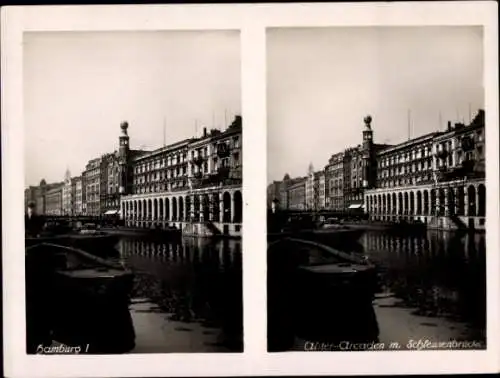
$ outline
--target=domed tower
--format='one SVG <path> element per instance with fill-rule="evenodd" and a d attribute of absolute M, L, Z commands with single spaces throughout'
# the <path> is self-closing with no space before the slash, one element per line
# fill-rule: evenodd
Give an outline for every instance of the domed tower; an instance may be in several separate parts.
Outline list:
<path fill-rule="evenodd" d="M 128 173 L 129 147 L 128 122 L 125 121 L 120 124 L 121 133 L 119 137 L 119 149 L 118 153 L 119 165 L 119 176 L 120 178 L 119 193 L 123 195 L 128 193 Z"/>
<path fill-rule="evenodd" d="M 371 127 L 372 117 L 369 115 L 364 118 L 365 126 L 363 130 L 363 142 L 362 146 L 363 160 L 363 188 L 367 189 L 372 187 L 375 185 L 374 180 L 374 169 L 373 165 L 374 157 L 373 134 L 373 131 Z"/>
<path fill-rule="evenodd" d="M 65 184 L 69 184 L 71 181 L 71 174 L 69 168 L 67 168 L 65 173 L 64 180 Z"/>
<path fill-rule="evenodd" d="M 308 176 L 313 176 L 314 174 L 314 167 L 312 163 L 313 162 L 311 162 L 308 167 Z"/>

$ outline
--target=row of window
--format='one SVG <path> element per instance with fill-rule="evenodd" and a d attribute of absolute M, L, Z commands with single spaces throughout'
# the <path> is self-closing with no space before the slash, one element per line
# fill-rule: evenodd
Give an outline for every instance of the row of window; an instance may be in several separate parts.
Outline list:
<path fill-rule="evenodd" d="M 408 162 L 414 160 L 423 158 L 431 156 L 431 147 L 432 146 L 428 145 L 423 147 L 416 150 L 412 150 L 404 153 L 397 156 L 393 156 L 383 159 L 379 162 L 379 166 L 383 167 L 387 167 L 395 164 Z M 434 149 L 435 152 L 445 151 L 453 151 L 454 148 L 459 149 L 461 148 L 461 138 L 450 140 L 445 141 L 435 144 Z M 483 139 L 482 129 L 476 131 L 476 139 L 481 142 Z M 471 136 L 474 138 L 474 135 Z"/>
<path fill-rule="evenodd" d="M 187 189 L 188 185 L 187 180 L 178 181 L 166 184 L 160 184 L 138 187 L 132 187 L 132 194 L 154 193 L 159 192 L 176 190 Z"/>
<path fill-rule="evenodd" d="M 426 158 L 426 160 L 420 162 L 414 163 L 411 168 L 411 172 L 414 172 L 418 169 L 429 169 L 432 167 L 430 146 L 427 146 L 418 150 L 412 150 L 396 156 L 396 155 L 384 158 L 378 162 L 379 167 L 383 168 L 398 164 L 412 162 L 410 161 Z M 408 173 L 410 168 L 407 166 L 402 166 L 404 167 L 395 168 L 389 172 L 388 170 L 383 171 L 383 178 L 393 174 L 403 174 Z M 351 168 L 353 179 L 356 179 L 361 173 L 360 167 L 362 167 L 362 161 L 351 163 Z M 332 165 L 327 169 L 332 172 L 330 176 L 335 178 L 344 176 L 344 171 L 340 168 L 343 166 L 339 165 L 334 170 Z M 452 164 L 452 158 L 450 154 L 448 164 Z M 477 147 L 481 154 L 483 148 Z M 458 156 L 461 157 L 461 152 L 458 152 Z"/>
<path fill-rule="evenodd" d="M 115 194 L 119 193 L 119 188 L 117 184 L 113 184 L 115 185 L 111 185 L 108 187 L 107 194 Z"/>
<path fill-rule="evenodd" d="M 363 194 L 356 194 L 352 195 L 344 195 L 345 201 L 358 201 L 363 199 Z"/>
<path fill-rule="evenodd" d="M 86 192 L 89 193 L 99 193 L 100 189 L 100 185 L 98 184 L 91 184 L 93 185 L 88 185 L 87 188 Z"/>
<path fill-rule="evenodd" d="M 429 172 L 428 174 L 421 175 L 414 177 L 406 178 L 402 178 L 382 181 L 378 183 L 377 187 L 384 188 L 396 187 L 406 185 L 414 185 L 431 182 L 430 181 L 432 180 L 432 176 Z"/>
<path fill-rule="evenodd" d="M 363 184 L 362 179 L 359 179 L 355 180 L 351 180 L 351 187 L 354 188 L 362 188 L 363 186 Z"/>
<path fill-rule="evenodd" d="M 362 180 L 362 173 L 363 172 L 359 171 L 354 174 L 353 174 L 351 178 L 351 182 L 355 183 L 356 182 L 361 182 Z M 345 181 L 347 182 L 349 181 L 349 177 L 347 176 Z M 355 185 L 354 183 L 353 186 Z"/>
<path fill-rule="evenodd" d="M 419 172 L 423 170 L 428 170 L 432 169 L 432 162 L 431 158 L 425 158 L 427 159 L 410 164 L 383 170 L 380 173 L 378 179 L 381 180 L 398 175 L 402 175 Z M 482 153 L 483 149 L 480 145 L 477 149 L 476 158 L 473 152 L 469 152 L 464 154 L 460 151 L 457 152 L 458 163 L 462 163 L 463 159 L 478 159 L 482 158 Z M 343 183 L 341 179 L 337 179 L 333 180 L 330 180 L 330 192 L 335 194 L 335 188 L 341 188 Z M 447 160 L 438 159 L 438 167 L 447 166 L 453 166 L 453 156 L 449 155 Z M 417 183 L 421 181 L 429 180 L 429 174 L 423 178 L 405 179 L 401 179 L 400 181 L 405 184 Z M 351 182 L 352 188 L 361 187 L 363 181 L 355 179 L 358 176 L 353 176 L 353 181 Z M 335 172 L 334 178 L 340 176 L 342 172 Z M 390 184 L 384 183 L 381 185 L 392 185 Z"/>
<path fill-rule="evenodd" d="M 339 168 L 330 171 L 329 177 L 337 178 L 339 177 L 343 177 L 344 175 L 344 173 L 342 167 L 339 170 Z"/>
<path fill-rule="evenodd" d="M 86 197 L 86 201 L 89 202 L 95 202 L 100 200 L 100 198 L 99 194 L 92 194 L 88 193 Z"/>
<path fill-rule="evenodd" d="M 183 164 L 188 162 L 187 156 L 187 152 L 186 151 L 180 152 L 161 158 L 157 158 L 153 161 L 144 162 L 135 167 L 134 170 L 135 174 L 143 173 L 154 170 L 173 166 Z M 218 143 L 212 143 L 210 152 L 208 146 L 198 148 L 190 151 L 191 153 L 191 159 L 194 159 L 198 157 L 207 158 L 211 155 L 212 151 L 216 151 Z M 234 136 L 232 139 L 232 148 L 237 149 L 241 147 L 240 138 L 239 136 Z M 225 143 L 230 149 L 231 147 L 229 141 L 219 143 Z"/>
<path fill-rule="evenodd" d="M 155 174 L 137 177 L 136 176 L 133 180 L 133 184 L 136 185 L 141 185 L 153 182 L 162 182 L 166 180 L 181 179 L 187 179 L 187 172 L 182 174 L 170 176 L 170 175 L 159 174 Z"/>
<path fill-rule="evenodd" d="M 168 163 L 163 163 L 164 159 L 160 162 L 160 161 L 153 162 L 143 163 L 134 167 L 133 172 L 136 174 L 140 174 L 148 172 L 159 169 L 176 166 L 183 165 L 180 167 L 173 168 L 176 170 L 183 169 L 187 169 L 187 162 L 185 158 L 179 158 L 179 161 L 176 160 L 168 161 Z"/>
<path fill-rule="evenodd" d="M 383 158 L 379 161 L 378 165 L 383 168 L 398 164 L 411 162 L 411 161 L 423 158 L 431 157 L 431 148 L 430 144 L 420 148 L 394 155 Z"/>
<path fill-rule="evenodd" d="M 331 187 L 329 191 L 330 196 L 341 195 L 343 194 L 343 188 L 341 187 Z"/>
<path fill-rule="evenodd" d="M 412 173 L 419 171 L 432 169 L 432 159 L 427 159 L 415 163 L 402 165 L 397 167 L 382 170 L 379 175 L 380 178 L 392 177 L 396 175 L 400 175 Z"/>
<path fill-rule="evenodd" d="M 174 170 L 168 170 L 150 173 L 134 177 L 133 182 L 135 185 L 147 183 L 157 181 L 161 181 L 178 178 L 187 178 L 188 172 L 186 167 L 178 167 Z M 205 161 L 205 164 L 199 168 L 193 167 L 193 174 L 201 173 L 202 174 L 210 174 L 209 168 L 207 163 Z M 220 167 L 229 167 L 229 159 L 225 158 L 220 161 Z M 237 161 L 236 160 L 232 166 L 236 168 L 240 166 Z M 215 169 L 219 169 L 216 165 L 218 161 L 215 158 L 214 161 Z"/>
<path fill-rule="evenodd" d="M 161 171 L 152 173 L 141 174 L 140 176 L 135 176 L 133 180 L 134 184 L 138 184 L 142 183 L 149 182 L 156 180 L 161 180 L 180 177 L 187 175 L 187 166 L 177 167 L 176 169 L 172 170 Z"/>
<path fill-rule="evenodd" d="M 329 181 L 330 187 L 330 188 L 341 187 L 342 187 L 343 183 L 343 182 L 342 178 L 338 179 L 333 179 Z"/>

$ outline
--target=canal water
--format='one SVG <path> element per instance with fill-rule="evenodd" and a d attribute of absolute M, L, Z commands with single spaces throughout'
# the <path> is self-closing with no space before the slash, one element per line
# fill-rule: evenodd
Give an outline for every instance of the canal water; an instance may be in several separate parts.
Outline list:
<path fill-rule="evenodd" d="M 131 313 L 136 333 L 136 347 L 131 353 L 242 352 L 243 346 L 242 249 L 240 240 L 220 240 L 215 242 L 200 238 L 186 238 L 178 242 L 160 242 L 143 238 L 122 237 L 118 245 L 121 262 L 135 272 L 135 283 L 132 295 Z M 360 238 L 355 252 L 367 255 L 381 270 L 381 286 L 373 305 L 379 329 L 379 341 L 386 344 L 397 343 L 401 349 L 424 348 L 424 342 L 468 341 L 467 348 L 481 349 L 486 347 L 486 242 L 484 234 L 464 234 L 434 231 L 413 235 L 392 234 L 378 231 L 366 231 Z M 297 340 L 293 349 L 304 350 L 304 340 Z M 446 344 L 446 348 L 453 348 L 458 344 Z"/>
<path fill-rule="evenodd" d="M 386 351 L 391 344 L 400 350 L 431 349 L 486 349 L 486 242 L 484 233 L 468 234 L 438 231 L 430 231 L 414 235 L 391 234 L 385 232 L 368 230 L 362 235 L 356 246 L 343 251 L 364 254 L 380 268 L 380 287 L 373 304 L 373 309 L 376 316 L 379 333 L 379 342 Z M 296 339 L 293 350 L 313 350 L 309 341 Z"/>
<path fill-rule="evenodd" d="M 468 348 L 481 349 L 486 347 L 486 242 L 484 233 L 475 234 L 432 231 L 418 235 L 393 235 L 377 231 L 367 231 L 359 240 L 362 251 L 366 255 L 381 268 L 381 290 L 374 303 L 374 307 L 380 330 L 380 341 L 388 343 L 397 342 L 403 347 L 413 348 L 411 341 L 427 340 L 440 342 L 453 341 L 469 341 Z"/>
<path fill-rule="evenodd" d="M 240 240 L 224 240 L 212 241 L 200 238 L 186 238 L 181 241 L 171 242 L 161 242 L 146 238 L 130 237 L 122 237 L 118 244 L 121 263 L 135 273 L 135 281 L 132 296 L 131 313 L 136 334 L 136 346 L 132 353 L 169 353 L 243 352 L 242 254 Z"/>

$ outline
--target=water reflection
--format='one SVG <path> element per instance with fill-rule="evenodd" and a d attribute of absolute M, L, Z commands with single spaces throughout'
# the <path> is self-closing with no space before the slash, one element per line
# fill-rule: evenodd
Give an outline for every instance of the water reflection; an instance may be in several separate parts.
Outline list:
<path fill-rule="evenodd" d="M 138 238 L 122 238 L 118 246 L 123 264 L 135 272 L 135 281 L 132 295 L 135 301 L 146 299 L 154 302 L 157 306 L 156 311 L 168 314 L 168 319 L 188 323 L 199 323 L 206 327 L 212 327 L 219 331 L 219 342 L 232 351 L 243 351 L 242 320 L 242 269 L 241 240 L 222 240 L 215 242 L 204 239 L 187 238 L 179 242 L 160 242 Z"/>
<path fill-rule="evenodd" d="M 485 341 L 486 313 L 486 281 L 485 234 L 463 234 L 433 231 L 421 236 L 396 236 L 370 230 L 361 237 L 360 242 L 366 254 L 382 268 L 383 291 L 391 293 L 399 300 L 398 305 L 414 309 L 413 314 L 431 317 L 441 317 L 467 323 L 470 333 L 469 338 Z"/>

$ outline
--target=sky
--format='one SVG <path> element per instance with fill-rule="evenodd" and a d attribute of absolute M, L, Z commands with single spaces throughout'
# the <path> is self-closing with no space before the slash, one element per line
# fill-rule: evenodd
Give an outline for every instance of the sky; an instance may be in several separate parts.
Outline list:
<path fill-rule="evenodd" d="M 48 182 L 62 181 L 67 168 L 74 177 L 80 175 L 89 160 L 118 149 L 119 126 L 122 121 L 128 121 L 131 148 L 154 149 L 172 143 L 201 134 L 203 127 L 224 129 L 237 114 L 241 114 L 241 72 L 239 31 L 155 31 L 149 32 L 49 32 L 25 33 L 23 44 L 25 163 L 25 185 L 38 185 L 42 177 Z"/>
<path fill-rule="evenodd" d="M 313 164 L 315 170 L 323 169 L 331 155 L 362 143 L 363 118 L 370 113 L 375 143 L 395 144 L 431 132 L 445 129 L 447 121 L 468 123 L 470 113 L 474 117 L 479 108 L 484 108 L 483 65 L 483 32 L 481 27 L 362 27 L 267 29 L 267 181 L 281 180 L 287 172 L 292 177 L 306 175 L 309 164 Z"/>

